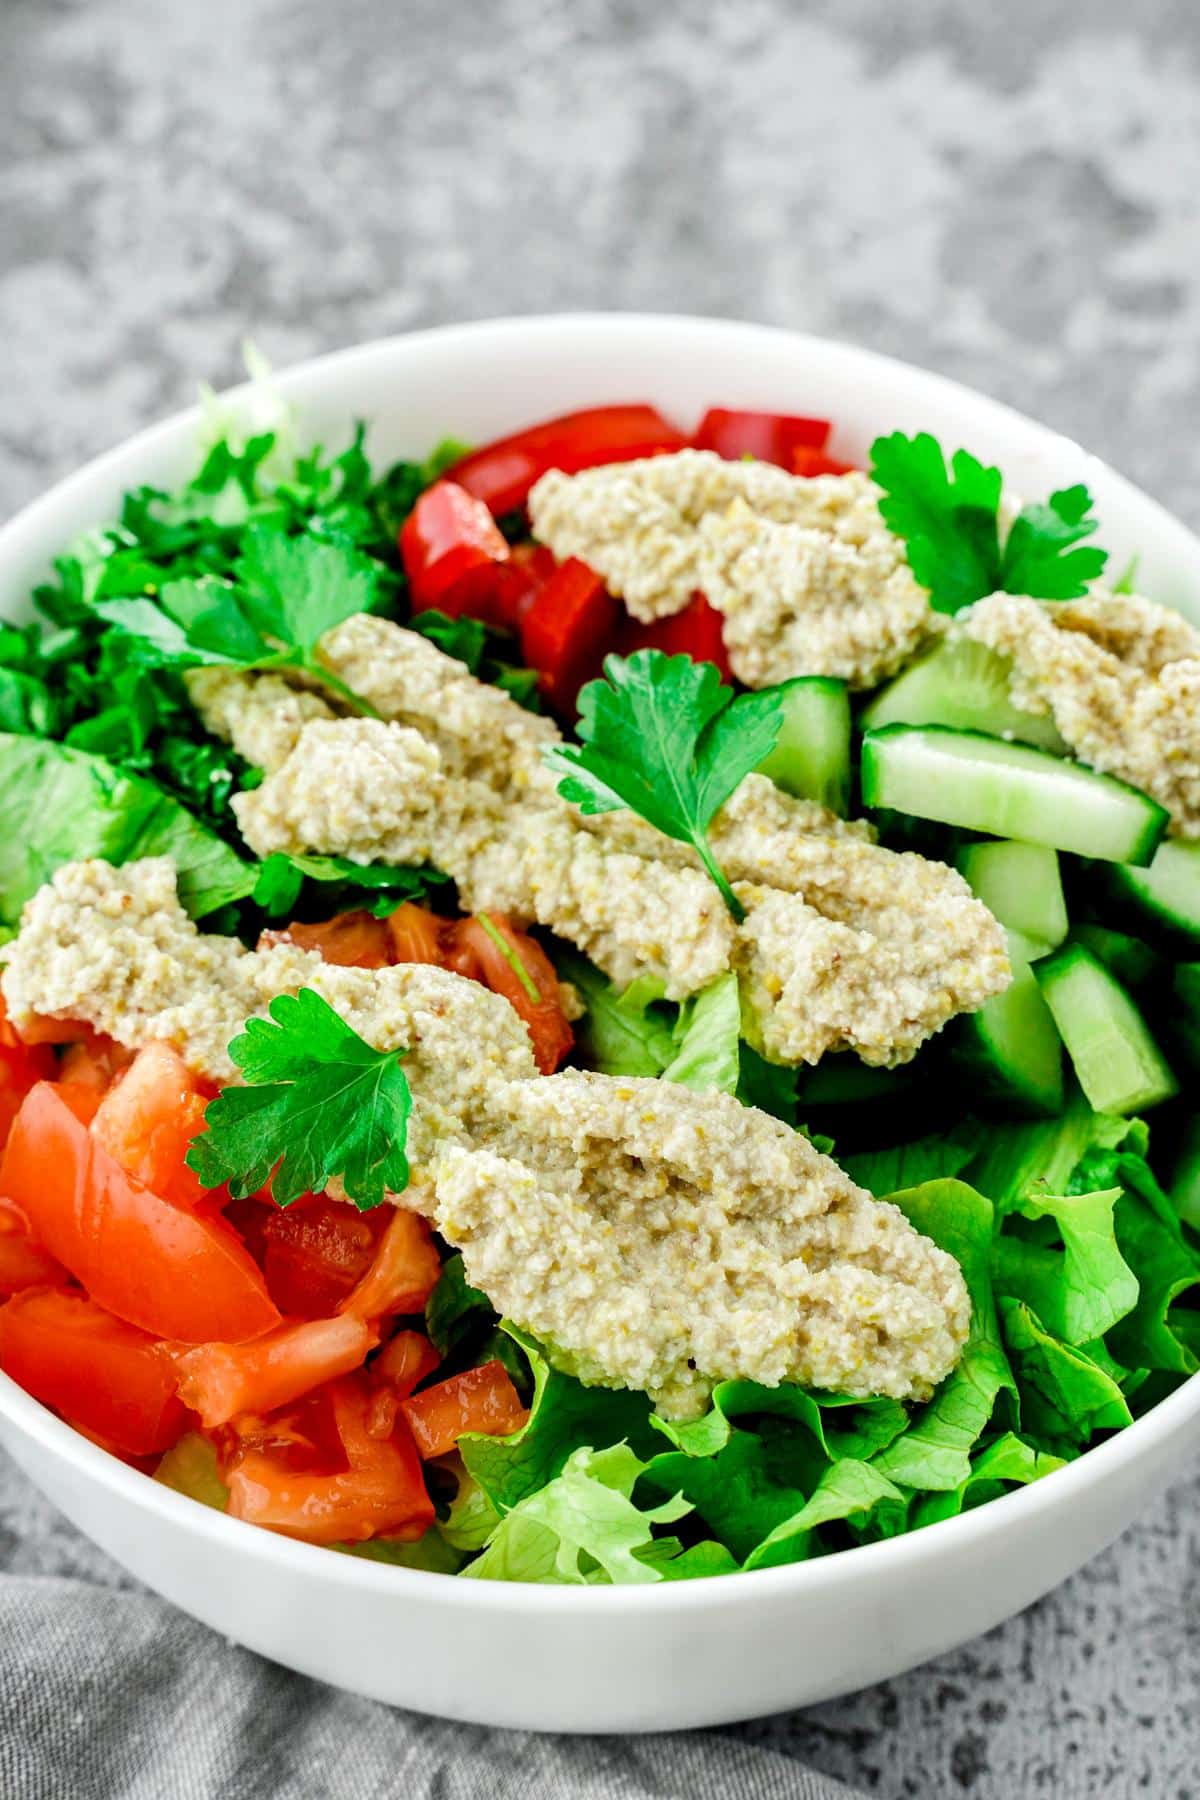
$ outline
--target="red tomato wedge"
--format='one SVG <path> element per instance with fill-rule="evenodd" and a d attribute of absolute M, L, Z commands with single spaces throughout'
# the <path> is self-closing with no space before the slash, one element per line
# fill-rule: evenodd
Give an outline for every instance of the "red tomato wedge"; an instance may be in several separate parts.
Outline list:
<path fill-rule="evenodd" d="M 379 1243 L 373 1262 L 358 1286 L 341 1304 L 339 1312 L 365 1319 L 376 1319 L 387 1314 L 421 1312 L 441 1273 L 441 1262 L 427 1222 L 417 1214 L 396 1206 Z"/>
<path fill-rule="evenodd" d="M 125 1171 L 84 1126 L 53 1085 L 40 1082 L 23 1102 L 0 1167 L 0 1191 L 22 1208 L 38 1241 L 73 1274 L 101 1306 L 156 1336 L 193 1343 L 217 1340 L 236 1342 L 258 1335 L 281 1322 L 261 1275 L 238 1236 L 223 1220 L 195 1215 L 165 1200 Z"/>
<path fill-rule="evenodd" d="M 307 950 L 314 950 L 328 962 L 339 965 L 371 969 L 385 967 L 393 960 L 387 924 L 363 909 L 336 915 L 328 921 L 311 924 L 293 922 L 284 930 L 267 930 L 260 934 L 259 949 L 283 942 L 290 943 Z"/>
<path fill-rule="evenodd" d="M 403 902 L 386 920 L 391 952 L 389 960 L 395 963 L 418 963 L 446 967 L 444 940 L 449 921 L 413 902 Z"/>
<path fill-rule="evenodd" d="M 361 1318 L 348 1314 L 340 1318 L 285 1324 L 245 1344 L 208 1343 L 175 1354 L 179 1396 L 187 1407 L 198 1413 L 204 1429 L 219 1428 L 239 1413 L 267 1413 L 292 1402 L 324 1382 L 359 1369 L 379 1340 L 379 1332 Z"/>
<path fill-rule="evenodd" d="M 53 1050 L 47 1046 L 35 1047 L 22 1045 L 10 1046 L 0 1044 L 0 1147 L 4 1144 L 26 1095 L 38 1081 L 53 1080 L 57 1073 L 57 1064 Z"/>
<path fill-rule="evenodd" d="M 147 1455 L 170 1448 L 186 1427 L 187 1415 L 175 1392 L 175 1374 L 169 1357 L 149 1335 L 114 1317 L 83 1295 L 40 1289 L 17 1295 L 0 1309 L 0 1366 L 31 1395 L 54 1408 L 69 1422 L 130 1456 Z"/>
<path fill-rule="evenodd" d="M 360 1541 L 382 1533 L 411 1540 L 422 1535 L 434 1519 L 434 1508 L 426 1492 L 420 1460 L 410 1432 L 401 1418 L 386 1439 L 373 1436 L 368 1428 L 372 1396 L 362 1382 L 348 1376 L 329 1386 L 333 1415 L 349 1467 L 343 1472 L 325 1475 L 296 1473 L 281 1458 L 263 1450 L 248 1449 L 226 1477 L 230 1493 L 229 1511 L 233 1516 L 309 1542 L 323 1544 Z"/>
<path fill-rule="evenodd" d="M 52 1257 L 37 1244 L 21 1211 L 6 1200 L 0 1198 L 0 1296 L 8 1296 L 34 1286 L 65 1285 L 68 1279 L 67 1271 Z"/>
<path fill-rule="evenodd" d="M 510 559 L 510 548 L 485 504 L 453 480 L 441 480 L 422 493 L 400 532 L 399 547 L 409 581 L 413 611 L 436 610 L 453 617 L 465 614 L 497 622 L 492 603 L 498 576 Z"/>
<path fill-rule="evenodd" d="M 549 469 L 560 469 L 568 473 L 611 462 L 625 461 L 686 447 L 687 438 L 647 404 L 625 404 L 586 409 L 543 422 L 472 451 L 448 471 L 449 478 L 487 505 L 493 515 L 503 516 L 524 505 L 531 487 Z"/>
<path fill-rule="evenodd" d="M 448 966 L 481 982 L 508 1000 L 528 1028 L 539 1070 L 544 1074 L 552 1073 L 571 1050 L 575 1038 L 562 1006 L 557 975 L 547 955 L 533 938 L 513 926 L 503 914 L 482 914 L 456 923 Z"/>
<path fill-rule="evenodd" d="M 658 649 L 667 654 L 686 654 L 697 662 L 711 662 L 717 666 L 724 681 L 731 684 L 734 680 L 724 643 L 721 616 L 702 593 L 696 592 L 686 607 L 677 614 L 647 623 L 628 618 L 623 621 L 618 631 L 615 648 L 618 654 L 626 656 L 645 648 Z"/>
<path fill-rule="evenodd" d="M 390 1208 L 384 1207 L 360 1215 L 354 1207 L 322 1195 L 306 1195 L 284 1210 L 256 1198 L 233 1202 L 226 1215 L 242 1235 L 263 1272 L 270 1297 L 283 1314 L 309 1320 L 329 1319 L 371 1268 Z"/>
<path fill-rule="evenodd" d="M 792 453 L 797 448 L 823 450 L 832 428 L 827 420 L 757 411 L 711 408 L 704 415 L 693 438 L 694 447 L 714 451 L 725 459 L 734 460 L 749 456 L 792 470 Z"/>
<path fill-rule="evenodd" d="M 440 1359 L 437 1351 L 429 1339 L 419 1332 L 411 1330 L 400 1330 L 390 1339 L 372 1365 L 372 1374 L 377 1378 L 383 1379 L 400 1398 L 407 1398 L 418 1384 L 437 1369 Z"/>
<path fill-rule="evenodd" d="M 427 1460 L 446 1454 L 455 1447 L 460 1436 L 471 1431 L 488 1435 L 508 1435 L 526 1422 L 528 1415 L 506 1370 L 498 1360 L 465 1371 L 404 1400 L 400 1409 L 409 1424 L 421 1456 Z"/>
<path fill-rule="evenodd" d="M 135 1054 L 109 1037 L 88 1030 L 85 1037 L 67 1048 L 60 1062 L 58 1072 L 60 1081 L 91 1087 L 99 1094 L 105 1093 L 118 1073 L 129 1066 Z"/>
<path fill-rule="evenodd" d="M 521 625 L 521 645 L 524 662 L 539 672 L 539 685 L 556 711 L 563 715 L 573 715 L 579 687 L 600 673 L 604 655 L 612 649 L 623 609 L 606 590 L 600 577 L 578 559 L 570 558 L 560 564 L 536 593 Z"/>
<path fill-rule="evenodd" d="M 195 1135 L 203 1129 L 208 1096 L 177 1052 L 167 1044 L 153 1043 L 141 1049 L 126 1071 L 118 1076 L 101 1101 L 90 1128 L 95 1139 L 122 1168 L 166 1200 L 191 1209 L 214 1202 L 184 1159 Z"/>

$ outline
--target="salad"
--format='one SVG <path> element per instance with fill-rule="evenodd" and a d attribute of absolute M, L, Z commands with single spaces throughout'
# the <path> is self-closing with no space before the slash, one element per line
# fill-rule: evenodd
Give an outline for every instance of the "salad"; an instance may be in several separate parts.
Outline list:
<path fill-rule="evenodd" d="M 179 492 L 135 489 L 114 521 L 66 546 L 27 626 L 0 625 L 0 1368 L 94 1443 L 197 1502 L 332 1550 L 467 1579 L 640 1584 L 782 1565 L 920 1528 L 1046 1476 L 1140 1415 L 1195 1371 L 1200 1350 L 1200 1123 L 1186 1094 L 1200 1055 L 1200 632 L 1111 572 L 1082 486 L 1024 503 L 967 450 L 896 432 L 876 439 L 863 471 L 830 454 L 828 421 L 713 407 L 689 434 L 645 404 L 601 407 L 379 470 L 362 426 L 339 451 L 304 445 L 264 373 L 247 412 L 208 402 L 197 472 Z"/>

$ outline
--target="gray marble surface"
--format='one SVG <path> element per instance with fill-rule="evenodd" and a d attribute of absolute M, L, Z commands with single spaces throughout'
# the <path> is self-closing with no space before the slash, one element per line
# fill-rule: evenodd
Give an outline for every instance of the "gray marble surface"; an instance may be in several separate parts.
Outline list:
<path fill-rule="evenodd" d="M 672 308 L 779 322 L 860 341 L 970 381 L 1076 436 L 1200 524 L 1200 18 L 1193 1 L 1017 0 L 1003 9 L 961 0 L 741 0 L 722 6 L 588 0 L 0 0 L 0 513 L 6 513 L 81 460 L 190 398 L 198 377 L 231 380 L 247 332 L 279 363 L 367 337 L 445 320 L 573 307 Z M 1199 1478 L 1193 1468 L 1118 1546 L 1046 1601 L 981 1641 L 907 1677 L 842 1701 L 741 1729 L 881 1796 L 1186 1796 L 1200 1792 Z M 0 1550 L 10 1567 L 69 1573 L 89 1555 L 10 1472 L 0 1476 Z"/>

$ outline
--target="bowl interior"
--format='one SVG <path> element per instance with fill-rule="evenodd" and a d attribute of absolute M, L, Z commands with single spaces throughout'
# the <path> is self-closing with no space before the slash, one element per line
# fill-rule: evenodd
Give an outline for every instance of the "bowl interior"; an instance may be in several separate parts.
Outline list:
<path fill-rule="evenodd" d="M 872 437 L 888 429 L 931 430 L 948 450 L 961 444 L 1001 466 L 1016 492 L 1035 498 L 1082 479 L 1092 490 L 1114 573 L 1137 554 L 1139 587 L 1200 621 L 1200 542 L 1158 504 L 1071 441 L 957 385 L 858 349 L 765 328 L 718 321 L 628 315 L 511 320 L 424 333 L 350 350 L 284 372 L 277 383 L 297 408 L 300 438 L 340 446 L 357 418 L 369 421 L 368 449 L 377 461 L 423 454 L 448 434 L 477 442 L 554 413 L 601 402 L 649 400 L 686 427 L 711 403 L 818 414 L 834 420 L 834 453 L 863 463 Z M 588 1605 L 639 1608 L 657 1601 L 686 1612 L 745 1582 L 813 1593 L 868 1565 L 921 1564 L 944 1534 L 980 1543 L 1004 1523 L 1054 1507 L 1052 1489 L 1070 1498 L 1098 1479 L 1179 1430 L 1200 1412 L 1199 1377 L 1132 1428 L 1050 1480 L 908 1538 L 847 1552 L 838 1558 L 711 1583 L 673 1584 L 669 1594 L 586 1589 Z M 174 486 L 195 467 L 196 409 L 143 433 L 65 481 L 0 530 L 0 618 L 27 617 L 30 591 L 77 532 L 115 517 L 123 491 L 139 484 Z M 79 1472 L 146 1508 L 195 1526 L 205 1539 L 250 1531 L 157 1488 L 96 1451 L 0 1376 L 0 1413 Z M 429 1576 L 340 1559 L 258 1532 L 263 1556 L 297 1570 L 322 1568 L 324 1579 L 343 1585 L 428 1588 Z M 502 1595 L 476 1583 L 455 1601 L 468 1609 L 574 1606 L 575 1590 Z"/>

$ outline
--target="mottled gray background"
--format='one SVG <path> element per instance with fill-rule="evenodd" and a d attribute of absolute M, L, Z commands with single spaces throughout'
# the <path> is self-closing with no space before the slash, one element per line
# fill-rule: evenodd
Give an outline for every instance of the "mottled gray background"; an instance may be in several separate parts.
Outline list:
<path fill-rule="evenodd" d="M 857 340 L 965 379 L 1074 434 L 1200 525 L 1200 232 L 1200 19 L 1193 1 L 1019 0 L 1001 7 L 960 0 L 726 0 L 725 6 L 587 0 L 0 0 L 0 512 L 7 512 L 82 460 L 191 397 L 197 378 L 233 379 L 247 332 L 279 363 L 365 338 L 445 320 L 570 307 L 669 308 L 766 320 Z M 1193 1469 L 1118 1547 L 1045 1602 L 966 1650 L 860 1696 L 743 1730 L 883 1796 L 1183 1796 L 1198 1793 L 1197 1475 Z M 46 1576 L 94 1571 L 92 1554 L 10 1473 L 0 1477 L 0 1561 Z"/>

